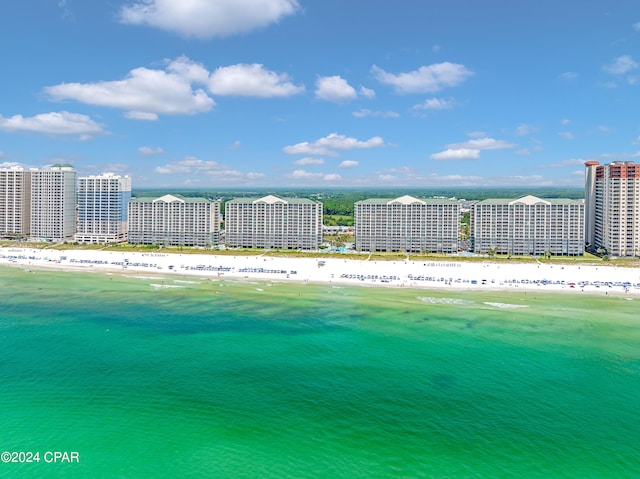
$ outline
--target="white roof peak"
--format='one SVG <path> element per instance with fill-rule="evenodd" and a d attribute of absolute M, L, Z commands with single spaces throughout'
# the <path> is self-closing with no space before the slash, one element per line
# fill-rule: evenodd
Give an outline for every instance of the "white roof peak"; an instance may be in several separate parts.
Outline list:
<path fill-rule="evenodd" d="M 277 203 L 287 203 L 286 201 L 280 198 L 273 195 L 268 195 L 254 201 L 254 203 L 258 203 L 260 202 L 272 204 Z"/>
<path fill-rule="evenodd" d="M 413 204 L 417 203 L 422 204 L 426 204 L 425 202 L 409 195 L 404 195 L 388 202 L 387 204 L 393 204 L 397 203 L 404 204 Z"/>
<path fill-rule="evenodd" d="M 521 204 L 532 205 L 540 203 L 548 205 L 552 204 L 551 203 L 538 197 L 531 195 L 527 195 L 525 196 L 517 199 L 510 202 L 509 203 L 510 205 L 517 204 Z"/>

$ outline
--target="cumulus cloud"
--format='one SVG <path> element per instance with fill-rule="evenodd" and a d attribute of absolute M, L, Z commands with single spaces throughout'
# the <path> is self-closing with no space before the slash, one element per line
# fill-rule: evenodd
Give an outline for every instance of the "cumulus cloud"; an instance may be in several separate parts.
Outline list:
<path fill-rule="evenodd" d="M 314 173 L 301 169 L 297 169 L 299 170 L 294 170 L 291 174 L 287 175 L 288 178 L 297 179 L 323 178 L 323 174 L 321 173 Z"/>
<path fill-rule="evenodd" d="M 616 58 L 609 64 L 604 66 L 603 69 L 608 73 L 616 75 L 622 75 L 639 68 L 640 66 L 630 55 L 623 55 Z"/>
<path fill-rule="evenodd" d="M 79 135 L 83 140 L 94 135 L 104 133 L 103 126 L 95 122 L 88 116 L 81 114 L 72 113 L 64 111 L 39 114 L 32 117 L 24 117 L 21 115 L 15 115 L 7 119 L 0 114 L 0 130 L 11 132 L 33 132 L 54 135 Z"/>
<path fill-rule="evenodd" d="M 158 147 L 155 148 L 147 146 L 143 146 L 138 148 L 138 152 L 143 155 L 146 156 L 151 156 L 158 155 L 164 153 L 164 151 L 162 148 Z"/>
<path fill-rule="evenodd" d="M 316 88 L 315 92 L 316 98 L 336 103 L 344 103 L 355 99 L 358 95 L 356 91 L 346 80 L 339 76 L 328 76 L 326 77 L 319 77 L 316 83 Z"/>
<path fill-rule="evenodd" d="M 181 57 L 168 63 L 166 70 L 158 70 L 142 67 L 131 70 L 123 80 L 103 81 L 92 83 L 64 83 L 43 89 L 55 101 L 74 100 L 87 104 L 124 109 L 128 118 L 144 120 L 156 120 L 159 114 L 170 115 L 190 115 L 209 111 L 216 103 L 201 89 L 192 89 L 192 82 L 202 82 L 206 76 L 206 69 L 185 57 Z"/>
<path fill-rule="evenodd" d="M 188 157 L 155 168 L 154 173 L 170 175 L 182 174 L 207 175 L 215 177 L 216 181 L 229 182 L 258 179 L 264 177 L 264 174 L 257 172 L 242 172 L 219 163 L 215 161 L 206 161 L 193 157 Z"/>
<path fill-rule="evenodd" d="M 435 98 L 431 98 L 420 104 L 414 105 L 411 109 L 418 110 L 439 110 L 450 109 L 455 106 L 455 102 L 451 99 Z"/>
<path fill-rule="evenodd" d="M 485 150 L 508 149 L 513 148 L 515 145 L 502 140 L 498 140 L 487 137 L 482 138 L 472 139 L 464 142 L 451 144 L 447 145 L 447 148 L 457 150 L 462 149 Z"/>
<path fill-rule="evenodd" d="M 333 173 L 335 174 L 326 174 L 323 178 L 323 180 L 328 181 L 339 181 L 342 179 L 341 175 L 337 174 Z"/>
<path fill-rule="evenodd" d="M 306 157 L 297 160 L 292 163 L 299 166 L 323 165 L 325 163 L 324 159 L 320 158 L 316 158 Z"/>
<path fill-rule="evenodd" d="M 204 38 L 221 37 L 247 32 L 277 22 L 284 17 L 295 13 L 300 9 L 297 0 L 138 0 L 122 7 L 119 13 L 119 19 L 123 24 L 145 25 L 177 33 L 183 36 Z"/>
<path fill-rule="evenodd" d="M 446 161 L 469 160 L 474 160 L 478 159 L 480 155 L 480 149 L 458 148 L 450 148 L 446 150 L 438 153 L 436 153 L 431 155 L 430 158 L 437 161 Z"/>
<path fill-rule="evenodd" d="M 359 165 L 359 163 L 358 161 L 350 160 L 343 160 L 338 166 L 338 168 L 344 169 L 353 168 Z"/>
<path fill-rule="evenodd" d="M 368 87 L 361 86 L 360 89 L 360 95 L 365 98 L 370 99 L 374 98 L 376 94 L 376 92 L 372 89 L 366 88 Z"/>
<path fill-rule="evenodd" d="M 371 70 L 377 80 L 384 84 L 392 85 L 397 92 L 403 94 L 414 93 L 432 93 L 446 88 L 455 86 L 463 82 L 474 74 L 474 73 L 461 64 L 456 64 L 447 62 L 420 67 L 418 70 L 397 74 L 389 73 L 374 65 Z"/>
<path fill-rule="evenodd" d="M 331 134 L 314 142 L 304 142 L 289 146 L 284 147 L 283 151 L 288 154 L 317 155 L 334 156 L 338 156 L 337 151 L 348 151 L 358 149 L 365 149 L 385 146 L 383 139 L 378 136 L 373 137 L 367 140 L 363 141 L 335 133 Z"/>
<path fill-rule="evenodd" d="M 296 85 L 291 82 L 288 74 L 284 73 L 279 74 L 268 70 L 261 64 L 237 64 L 225 67 L 220 67 L 211 73 L 208 83 L 209 91 L 214 94 L 234 96 L 269 97 L 287 97 L 304 92 L 305 88 L 301 85 Z"/>
<path fill-rule="evenodd" d="M 633 24 L 632 27 L 635 31 L 640 31 L 640 22 L 637 22 Z"/>
<path fill-rule="evenodd" d="M 397 112 L 389 111 L 375 111 L 368 109 L 360 109 L 362 110 L 352 112 L 352 115 L 357 118 L 372 117 L 393 118 L 397 118 L 400 116 Z"/>

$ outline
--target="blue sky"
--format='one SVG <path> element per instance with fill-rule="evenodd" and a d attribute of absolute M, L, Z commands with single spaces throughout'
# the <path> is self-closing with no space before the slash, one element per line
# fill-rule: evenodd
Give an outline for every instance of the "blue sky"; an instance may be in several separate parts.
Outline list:
<path fill-rule="evenodd" d="M 81 176 L 109 172 L 132 175 L 134 187 L 253 188 L 267 186 L 297 187 L 484 186 L 582 186 L 585 160 L 633 160 L 640 157 L 640 9 L 635 0 L 539 0 L 535 1 L 473 0 L 26 0 L 4 3 L 0 17 L 0 47 L 3 62 L 0 109 L 0 166 L 40 167 L 61 162 L 74 164 Z"/>

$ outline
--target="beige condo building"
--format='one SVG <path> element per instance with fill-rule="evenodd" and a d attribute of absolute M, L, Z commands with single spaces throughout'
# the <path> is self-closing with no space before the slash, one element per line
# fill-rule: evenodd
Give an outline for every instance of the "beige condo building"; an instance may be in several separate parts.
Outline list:
<path fill-rule="evenodd" d="M 73 238 L 76 224 L 76 191 L 77 175 L 75 169 L 69 165 L 55 165 L 45 169 L 30 169 L 31 188 L 30 209 L 30 236 L 34 239 L 46 241 L 59 241 Z"/>
<path fill-rule="evenodd" d="M 13 167 L 0 169 L 0 235 L 4 237 L 17 238 L 29 237 L 30 233 L 31 177 L 31 173 L 20 167 Z"/>
<path fill-rule="evenodd" d="M 585 163 L 586 169 L 585 179 L 586 225 L 586 240 L 593 250 L 603 249 L 612 256 L 640 256 L 640 165 L 630 161 L 624 162 L 615 162 L 601 166 L 597 161 L 589 161 Z"/>
<path fill-rule="evenodd" d="M 129 201 L 128 214 L 128 242 L 132 244 L 140 244 L 174 246 L 187 246 L 210 247 L 219 243 L 220 229 L 220 203 L 202 198 L 186 198 L 182 196 L 169 194 L 156 198 L 136 198 Z"/>
<path fill-rule="evenodd" d="M 548 252 L 554 255 L 583 255 L 585 246 L 584 228 L 585 208 L 583 201 L 567 199 L 543 199 L 529 195 L 518 199 L 489 199 L 472 204 L 470 218 L 470 237 L 472 250 L 477 253 L 486 253 L 492 250 L 500 254 L 529 255 L 541 255 Z"/>
<path fill-rule="evenodd" d="M 460 231 L 460 207 L 458 201 L 446 199 L 418 199 L 411 196 L 403 196 L 395 199 L 385 198 L 374 198 L 356 202 L 354 208 L 355 246 L 358 251 L 452 252 L 458 251 Z"/>
<path fill-rule="evenodd" d="M 225 242 L 228 247 L 265 248 L 314 250 L 319 248 L 322 242 L 322 229 L 323 207 L 321 202 L 300 198 L 281 198 L 273 195 L 269 195 L 261 198 L 237 198 L 225 203 Z"/>

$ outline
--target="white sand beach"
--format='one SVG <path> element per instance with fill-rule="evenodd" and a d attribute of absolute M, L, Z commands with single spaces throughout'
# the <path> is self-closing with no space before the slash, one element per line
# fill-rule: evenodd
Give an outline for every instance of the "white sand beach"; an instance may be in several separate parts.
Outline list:
<path fill-rule="evenodd" d="M 246 256 L 242 255 L 186 254 L 155 252 L 128 252 L 85 250 L 60 250 L 5 247 L 0 249 L 0 264 L 37 268 L 44 267 L 62 270 L 80 270 L 132 274 L 155 274 L 217 278 L 287 281 L 396 287 L 520 291 L 560 291 L 582 293 L 640 295 L 640 269 L 613 266 L 507 263 L 495 261 L 478 262 L 450 261 L 368 261 L 365 257 L 361 260 L 334 258 L 290 258 L 259 255 Z"/>

